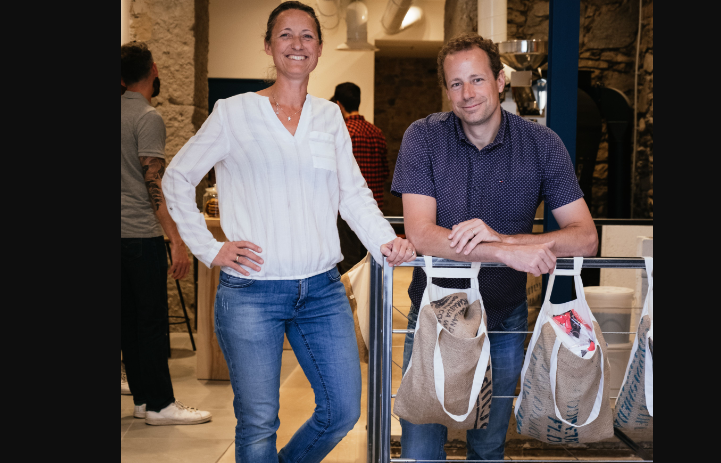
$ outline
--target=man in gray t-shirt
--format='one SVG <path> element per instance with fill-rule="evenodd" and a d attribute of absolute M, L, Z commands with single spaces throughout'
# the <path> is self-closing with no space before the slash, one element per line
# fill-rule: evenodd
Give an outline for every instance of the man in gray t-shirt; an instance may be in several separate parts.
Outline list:
<path fill-rule="evenodd" d="M 128 88 L 121 96 L 121 348 L 129 385 L 135 406 L 134 417 L 145 419 L 147 424 L 156 425 L 183 424 L 200 424 L 211 420 L 211 414 L 186 407 L 175 400 L 167 360 L 167 342 L 168 316 L 166 271 L 179 280 L 188 273 L 190 263 L 186 248 L 168 211 L 163 194 L 161 183 L 165 168 L 164 152 L 166 132 L 162 116 L 150 105 L 151 98 L 159 93 L 158 70 L 146 45 L 141 42 L 132 42 L 121 46 L 121 86 Z M 168 271 L 164 234 L 168 236 L 171 246 L 172 268 Z"/>
<path fill-rule="evenodd" d="M 142 94 L 127 90 L 121 97 L 121 238 L 151 238 L 163 235 L 163 230 L 155 212 L 145 181 L 145 174 L 139 158 L 157 158 L 161 161 L 165 161 L 164 154 L 166 132 L 165 125 L 161 116 L 148 102 Z"/>

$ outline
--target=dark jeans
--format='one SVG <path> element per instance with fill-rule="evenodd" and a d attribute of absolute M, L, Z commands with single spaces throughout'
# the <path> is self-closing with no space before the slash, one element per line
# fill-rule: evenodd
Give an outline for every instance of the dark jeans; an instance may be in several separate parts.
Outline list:
<path fill-rule="evenodd" d="M 338 264 L 338 268 L 341 274 L 344 274 L 365 257 L 367 253 L 366 249 L 348 224 L 339 216 L 337 221 L 341 250 L 344 258 L 345 259 Z"/>
<path fill-rule="evenodd" d="M 175 401 L 168 365 L 167 354 L 168 309 L 167 300 L 167 259 L 163 236 L 161 236 L 152 238 L 121 238 L 121 348 L 129 385 L 136 405 L 147 404 L 147 411 L 159 411 Z"/>

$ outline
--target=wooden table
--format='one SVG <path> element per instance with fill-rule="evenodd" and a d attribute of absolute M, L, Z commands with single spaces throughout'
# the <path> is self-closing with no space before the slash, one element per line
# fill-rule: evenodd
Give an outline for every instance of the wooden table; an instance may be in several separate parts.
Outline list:
<path fill-rule="evenodd" d="M 198 266 L 198 325 L 196 341 L 197 345 L 197 379 L 208 380 L 229 380 L 229 371 L 214 331 L 214 305 L 220 273 L 220 266 L 209 269 L 201 262 Z M 227 240 L 220 226 L 220 219 L 206 216 L 206 223 L 213 236 L 219 241 L 223 242 Z"/>

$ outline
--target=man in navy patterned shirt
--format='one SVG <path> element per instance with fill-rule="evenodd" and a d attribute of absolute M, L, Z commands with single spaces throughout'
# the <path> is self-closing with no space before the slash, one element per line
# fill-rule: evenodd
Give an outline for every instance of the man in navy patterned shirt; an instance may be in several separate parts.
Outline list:
<path fill-rule="evenodd" d="M 499 269 L 482 268 L 479 274 L 480 289 L 488 316 L 488 328 L 492 331 L 526 331 L 528 314 L 525 286 L 527 273 L 538 275 L 553 272 L 557 256 L 595 256 L 598 242 L 596 230 L 576 178 L 573 164 L 560 138 L 548 128 L 506 112 L 501 108 L 499 95 L 505 87 L 505 77 L 497 46 L 475 34 L 464 34 L 449 41 L 438 55 L 439 80 L 452 106 L 452 112 L 434 114 L 413 123 L 405 133 L 394 174 L 392 193 L 403 198 L 406 235 L 420 253 L 461 261 L 502 262 L 511 267 Z M 525 334 L 490 334 L 494 396 L 513 396 L 523 363 Z M 467 431 L 467 459 L 472 460 L 503 460 L 505 439 L 512 407 L 512 399 L 493 399 L 488 428 Z M 442 445 L 447 437 L 447 428 L 436 424 L 416 425 L 402 420 L 402 459 L 447 459 Z M 560 226 L 560 230 L 538 235 L 531 235 L 536 210 L 543 199 Z M 414 329 L 426 279 L 421 269 L 416 267 L 409 291 L 412 305 L 409 317 L 409 329 Z M 451 288 L 469 288 L 468 280 L 434 279 L 434 284 Z M 412 353 L 413 334 L 406 337 L 404 357 L 404 373 Z"/>

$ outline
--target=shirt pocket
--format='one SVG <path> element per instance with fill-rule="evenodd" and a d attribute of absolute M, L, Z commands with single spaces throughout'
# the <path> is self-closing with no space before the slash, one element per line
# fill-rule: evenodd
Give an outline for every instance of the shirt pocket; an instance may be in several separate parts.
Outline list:
<path fill-rule="evenodd" d="M 314 168 L 325 169 L 333 172 L 337 172 L 337 167 L 335 145 L 333 134 L 314 131 L 309 134 L 309 142 L 312 158 Z"/>

